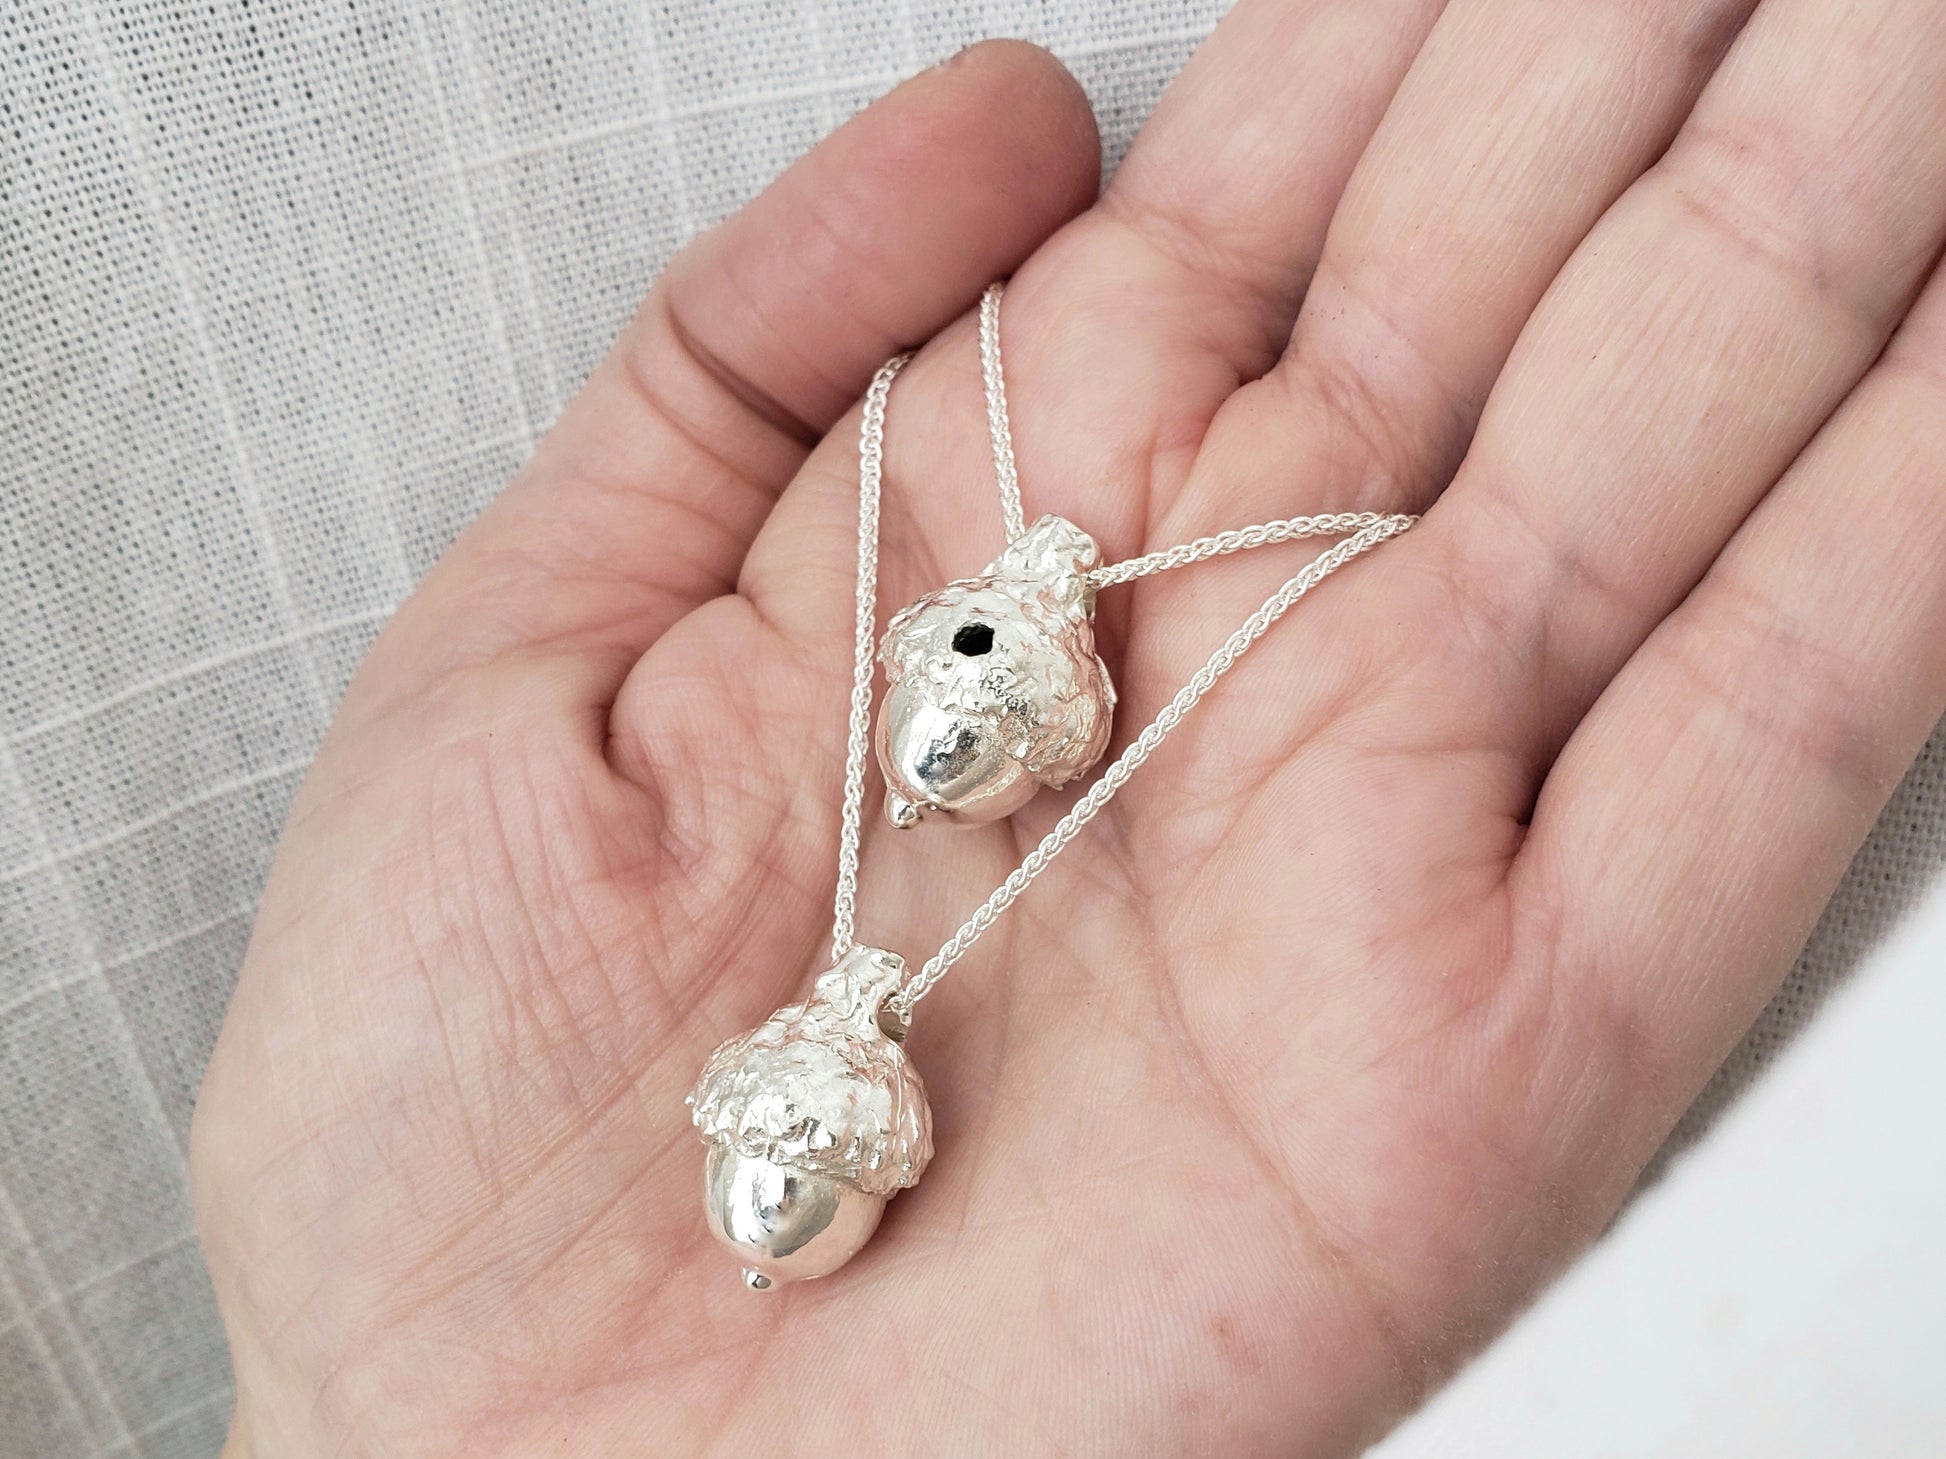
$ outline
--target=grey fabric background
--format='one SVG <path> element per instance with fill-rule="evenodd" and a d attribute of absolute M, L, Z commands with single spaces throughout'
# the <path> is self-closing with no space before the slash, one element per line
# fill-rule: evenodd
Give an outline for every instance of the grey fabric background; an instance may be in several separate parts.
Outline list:
<path fill-rule="evenodd" d="M 361 651 L 408 587 L 533 446 L 669 253 L 898 77 L 985 34 L 1027 34 L 1061 53 L 1095 98 L 1112 164 L 1163 86 L 1225 7 L 1213 0 L 1070 0 L 980 4 L 957 0 L 336 0 L 9 0 L 0 11 L 0 1061 L 0 1456 L 211 1455 L 219 1446 L 229 1403 L 227 1358 L 186 1212 L 184 1150 L 189 1110 L 236 969 L 283 808 Z M 1936 739 L 1861 857 L 1788 985 L 1679 1132 L 1687 1139 L 1750 1077 L 1946 858 L 1946 742 Z"/>

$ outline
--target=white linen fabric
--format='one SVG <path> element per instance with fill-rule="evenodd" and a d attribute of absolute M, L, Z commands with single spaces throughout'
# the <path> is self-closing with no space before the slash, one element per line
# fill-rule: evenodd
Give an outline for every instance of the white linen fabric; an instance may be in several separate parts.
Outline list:
<path fill-rule="evenodd" d="M 283 810 L 355 662 L 402 595 L 532 448 L 670 253 L 900 76 L 988 34 L 1029 35 L 1060 53 L 1094 97 L 1111 165 L 1160 91 L 1225 7 L 1214 0 L 574 0 L 8 0 L 0 9 L 0 1456 L 206 1456 L 218 1449 L 230 1400 L 228 1361 L 186 1209 L 184 1153 L 189 1110 L 234 977 Z M 1700 1130 L 1946 860 L 1946 742 L 1936 739 L 1865 850 L 1788 985 L 1683 1127 Z"/>

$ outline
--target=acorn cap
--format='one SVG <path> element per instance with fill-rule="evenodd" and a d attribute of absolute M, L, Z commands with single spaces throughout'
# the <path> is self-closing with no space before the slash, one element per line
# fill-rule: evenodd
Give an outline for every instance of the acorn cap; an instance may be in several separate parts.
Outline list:
<path fill-rule="evenodd" d="M 900 1044 L 880 1026 L 880 1005 L 905 981 L 904 961 L 880 949 L 856 947 L 817 980 L 810 1000 L 782 1008 L 754 1031 L 724 1043 L 710 1056 L 689 1102 L 700 1135 L 744 1155 L 848 1180 L 868 1193 L 883 1196 L 916 1183 L 932 1153 L 929 1106 L 921 1080 Z"/>

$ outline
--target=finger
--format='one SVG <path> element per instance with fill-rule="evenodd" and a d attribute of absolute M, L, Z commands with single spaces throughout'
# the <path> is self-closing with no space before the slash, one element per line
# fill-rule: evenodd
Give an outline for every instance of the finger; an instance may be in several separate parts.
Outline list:
<path fill-rule="evenodd" d="M 1258 520 L 1303 510 L 1420 510 L 1452 475 L 1515 339 L 1554 276 L 1599 217 L 1666 147 L 1756 0 L 1664 0 L 1632 6 L 1562 6 L 1549 0 L 1458 0 L 1446 8 L 1361 159 L 1333 218 L 1321 260 L 1279 367 L 1240 391 L 1218 416 L 1166 536 L 1196 522 Z"/>
<path fill-rule="evenodd" d="M 1820 0 L 1773 0 L 1759 9 L 1664 160 L 1614 207 L 1578 252 L 1522 337 L 1456 482 L 1395 563 L 1428 567 L 1437 578 L 1449 625 L 1425 657 L 1429 692 L 1481 729 L 1490 723 L 1537 778 L 1571 727 L 1636 646 L 1697 581 L 1726 540 L 1879 352 L 1946 237 L 1946 7 L 1906 0 L 1834 8 Z"/>
<path fill-rule="evenodd" d="M 690 246 L 664 273 L 620 339 L 520 476 L 431 574 L 388 637 L 390 656 L 418 672 L 525 651 L 557 662 L 569 692 L 595 702 L 612 693 L 635 658 L 679 615 L 733 585 L 749 542 L 811 446 L 856 396 L 884 355 L 939 328 L 1096 194 L 1099 152 L 1085 96 L 1056 60 L 1023 42 L 979 45 L 907 82 L 825 140 L 740 213 Z"/>
<path fill-rule="evenodd" d="M 1211 419 L 1239 383 L 1269 367 L 1286 338 L 1340 190 L 1439 7 L 1440 0 L 1244 0 L 1224 19 L 1167 91 L 1099 203 L 1023 266 L 1009 284 L 1001 327 L 1026 515 L 1058 512 L 1082 523 L 1115 558 L 1142 551 L 1151 506 L 1178 490 Z M 920 360 L 901 385 L 905 415 L 925 420 L 923 459 L 890 458 L 890 477 L 924 484 L 910 523 L 888 514 L 887 527 L 918 546 L 910 584 L 893 561 L 888 592 L 979 569 L 1000 545 L 1000 524 L 970 328 Z M 753 572 L 751 587 L 794 580 L 794 563 L 779 573 Z"/>
<path fill-rule="evenodd" d="M 1655 631 L 1576 732 L 1548 780 L 1511 882 L 1527 986 L 1554 985 L 1553 1008 L 1577 1012 L 1579 1031 L 1618 1030 L 1635 1067 L 1589 1066 L 1589 1086 L 1630 1097 L 1599 1102 L 1639 1164 L 1774 990 L 1865 833 L 1946 707 L 1946 268 L 1941 270 L 1881 361 L 1735 537 L 1686 602 Z M 1586 1038 L 1564 1060 L 1586 1058 Z"/>
<path fill-rule="evenodd" d="M 1542 0 L 1456 0 L 1441 16 L 1349 183 L 1285 355 L 1273 372 L 1238 391 L 1217 416 L 1183 494 L 1151 532 L 1158 542 L 1184 540 L 1210 528 L 1316 510 L 1421 510 L 1452 476 L 1520 329 L 1565 261 L 1602 214 L 1667 147 L 1755 0 L 1665 0 L 1634 6 L 1565 7 Z M 1189 604 L 1215 605 L 1238 618 L 1276 582 L 1272 565 L 1238 558 L 1142 587 L 1135 662 L 1152 668 L 1149 682 L 1128 684 L 1134 701 L 1162 698 L 1194 668 L 1215 640 Z M 1214 713 L 1231 718 L 1231 730 L 1278 756 L 1307 732 L 1274 695 L 1254 702 L 1237 695 Z M 1280 637 L 1265 645 L 1256 675 L 1295 684 L 1318 657 L 1304 639 Z"/>
<path fill-rule="evenodd" d="M 1104 193 L 1099 217 L 1111 230 L 1132 234 L 1212 335 L 1248 374 L 1265 368 L 1281 348 L 1323 247 L 1327 224 L 1354 166 L 1440 10 L 1444 0 L 1392 0 L 1355 4 L 1337 0 L 1245 0 L 1226 17 L 1168 90 Z"/>

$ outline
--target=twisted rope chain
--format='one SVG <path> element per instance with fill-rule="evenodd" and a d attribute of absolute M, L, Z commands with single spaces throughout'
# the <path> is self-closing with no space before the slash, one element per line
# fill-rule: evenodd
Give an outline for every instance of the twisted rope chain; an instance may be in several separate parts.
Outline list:
<path fill-rule="evenodd" d="M 1217 650 L 1046 836 L 885 1006 L 907 1023 L 914 1007 L 1111 799 L 1244 653 L 1308 592 L 1351 560 L 1412 527 L 1416 516 L 1361 513 L 1293 519 L 1218 535 L 1101 570 L 1116 582 L 1272 541 L 1350 532 L 1347 538 L 1323 552 L 1271 595 Z M 833 939 L 834 963 L 855 945 L 856 899 L 874 664 L 879 522 L 883 474 L 885 413 L 891 384 L 911 356 L 905 353 L 882 365 L 867 391 L 860 426 L 860 477 L 854 667 L 847 736 L 845 782 Z M 997 286 L 986 297 L 997 302 Z"/>
<path fill-rule="evenodd" d="M 1361 532 L 1385 522 L 1396 524 L 1394 533 L 1405 530 L 1416 518 L 1410 516 L 1360 512 L 1289 518 L 1224 532 L 1090 571 L 1086 578 L 1096 588 L 1124 583 L 1162 571 L 1198 563 L 1222 555 L 1307 537 L 1338 536 Z"/>
<path fill-rule="evenodd" d="M 1007 405 L 999 339 L 999 314 L 1004 285 L 994 281 L 982 295 L 979 319 L 979 342 L 984 393 L 1007 541 L 1012 543 L 1024 533 L 1026 527 Z"/>
<path fill-rule="evenodd" d="M 1199 563 L 1218 556 L 1303 538 L 1357 533 L 1391 516 L 1365 512 L 1283 519 L 1223 532 L 1090 571 L 1087 579 L 1096 589 L 1129 582 L 1152 574 Z M 996 280 L 982 294 L 979 315 L 979 346 L 985 402 L 1007 539 L 1011 543 L 1025 532 L 1025 519 L 1006 396 L 999 337 L 1000 306 L 1006 285 Z M 1395 518 L 1410 525 L 1410 518 Z"/>
<path fill-rule="evenodd" d="M 876 598 L 885 411 L 892 382 L 912 356 L 908 352 L 889 359 L 874 376 L 865 398 L 860 429 L 860 469 L 853 683 L 850 697 L 838 879 L 835 905 L 832 961 L 838 962 L 855 944 L 856 899 L 862 828 L 862 807 L 870 723 L 876 639 Z"/>

